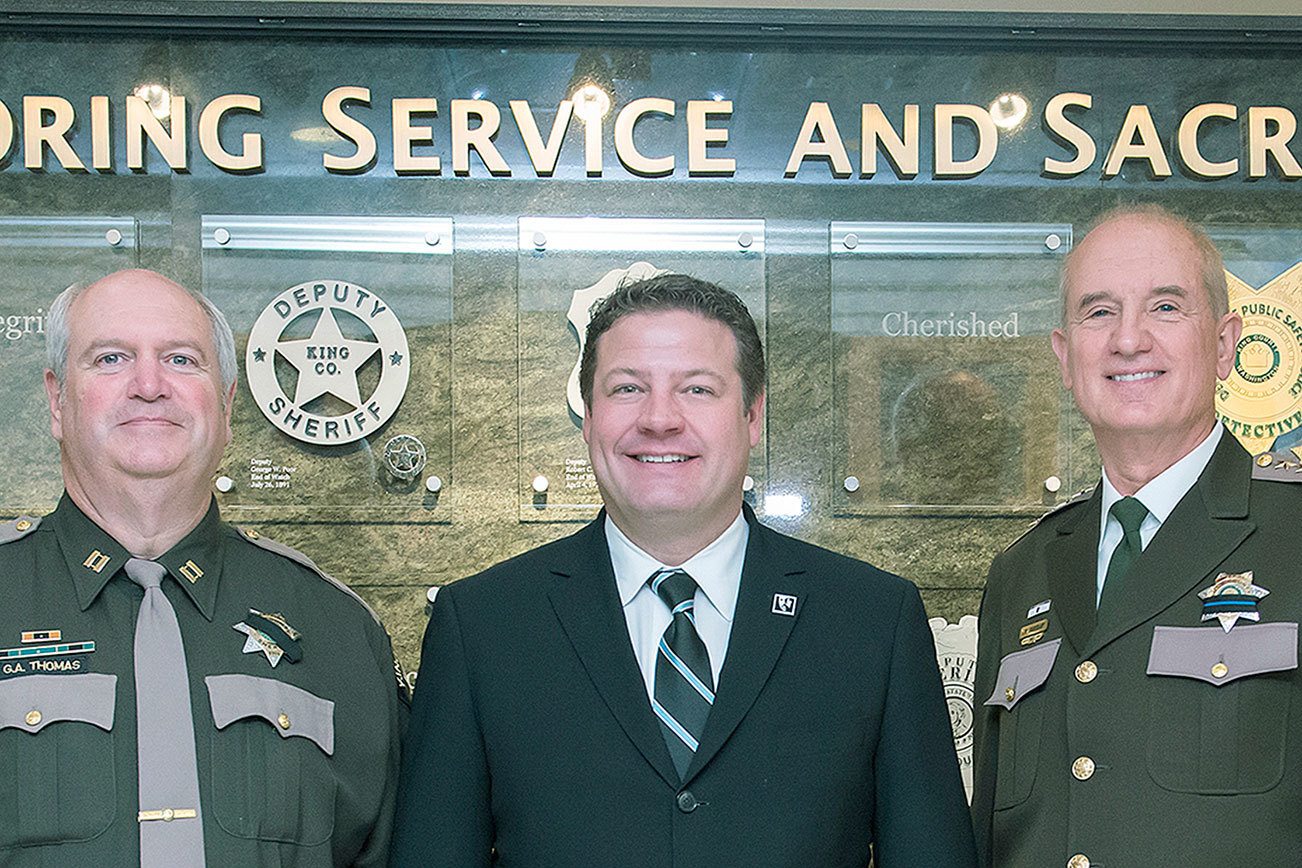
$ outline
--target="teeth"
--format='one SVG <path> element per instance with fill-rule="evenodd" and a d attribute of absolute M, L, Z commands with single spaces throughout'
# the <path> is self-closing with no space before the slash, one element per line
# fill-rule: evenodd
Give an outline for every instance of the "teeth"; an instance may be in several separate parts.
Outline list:
<path fill-rule="evenodd" d="M 1157 371 L 1148 371 L 1134 374 L 1120 374 L 1110 376 L 1114 381 L 1125 382 L 1130 382 L 1155 378 L 1161 374 Z"/>
<path fill-rule="evenodd" d="M 639 455 L 637 457 L 640 462 L 647 463 L 673 463 L 688 461 L 688 456 L 682 455 Z"/>

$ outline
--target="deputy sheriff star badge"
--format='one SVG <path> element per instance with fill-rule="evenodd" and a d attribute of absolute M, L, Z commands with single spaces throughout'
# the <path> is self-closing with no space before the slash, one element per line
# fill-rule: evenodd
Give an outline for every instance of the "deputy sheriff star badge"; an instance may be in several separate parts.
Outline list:
<path fill-rule="evenodd" d="M 294 663 L 302 659 L 302 652 L 298 641 L 301 637 L 301 633 L 289 625 L 283 616 L 278 613 L 264 613 L 251 608 L 245 620 L 234 625 L 233 629 L 246 635 L 243 653 L 263 652 L 271 666 L 275 667 L 283 657 Z"/>
<path fill-rule="evenodd" d="M 1240 618 L 1255 622 L 1260 621 L 1260 614 L 1257 609 L 1258 600 L 1269 594 L 1268 590 L 1253 583 L 1253 570 L 1240 573 L 1220 573 L 1212 585 L 1197 594 L 1203 601 L 1202 621 L 1217 619 L 1227 634 Z"/>

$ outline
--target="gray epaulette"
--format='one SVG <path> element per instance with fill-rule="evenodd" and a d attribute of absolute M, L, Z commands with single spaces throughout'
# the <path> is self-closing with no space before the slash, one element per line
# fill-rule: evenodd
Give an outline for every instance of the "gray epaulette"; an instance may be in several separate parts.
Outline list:
<path fill-rule="evenodd" d="M 1302 447 L 1295 447 L 1291 449 L 1284 449 L 1260 453 L 1253 458 L 1252 478 L 1256 480 L 1264 480 L 1288 482 L 1302 482 Z"/>
<path fill-rule="evenodd" d="M 1093 495 L 1094 487 L 1090 487 L 1081 490 L 1066 500 L 1054 506 L 1035 520 L 1019 535 L 1006 546 L 1005 552 L 1030 533 L 1049 517 L 1069 507 L 1088 500 Z"/>
<path fill-rule="evenodd" d="M 33 532 L 41 522 L 42 518 L 23 515 L 11 521 L 0 522 L 0 544 L 10 543 L 26 536 Z"/>
<path fill-rule="evenodd" d="M 381 619 L 366 601 L 345 584 L 325 572 L 310 558 L 292 547 L 265 537 L 259 532 L 249 528 L 237 527 L 240 537 L 254 545 L 304 566 L 360 603 L 379 626 L 383 627 Z"/>

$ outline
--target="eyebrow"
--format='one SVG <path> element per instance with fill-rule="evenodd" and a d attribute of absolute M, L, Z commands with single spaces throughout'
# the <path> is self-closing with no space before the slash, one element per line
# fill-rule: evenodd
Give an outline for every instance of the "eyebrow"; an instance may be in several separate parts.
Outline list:
<path fill-rule="evenodd" d="M 91 355 L 105 349 L 126 348 L 131 342 L 122 338 L 101 338 L 88 343 L 84 355 Z M 172 352 L 178 350 L 185 350 L 192 351 L 194 355 L 206 360 L 209 355 L 201 345 L 185 341 L 175 341 L 162 344 L 162 349 L 166 352 Z"/>
<path fill-rule="evenodd" d="M 677 377 L 688 378 L 699 376 L 708 376 L 717 379 L 724 379 L 723 375 L 713 369 L 703 368 L 698 368 L 676 373 Z M 627 367 L 621 367 L 610 370 L 606 373 L 602 380 L 621 375 L 642 378 L 647 376 L 645 371 Z"/>

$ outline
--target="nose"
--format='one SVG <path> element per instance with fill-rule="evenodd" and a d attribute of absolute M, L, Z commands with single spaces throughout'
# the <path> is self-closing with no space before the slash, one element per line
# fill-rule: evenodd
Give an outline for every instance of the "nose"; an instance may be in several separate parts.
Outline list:
<path fill-rule="evenodd" d="M 1133 356 L 1148 351 L 1152 346 L 1152 337 L 1145 308 L 1134 306 L 1124 307 L 1119 315 L 1111 335 L 1112 351 L 1124 356 Z"/>
<path fill-rule="evenodd" d="M 652 389 L 642 403 L 638 426 L 646 433 L 659 435 L 677 433 L 682 427 L 682 413 L 675 395 L 668 390 Z"/>
<path fill-rule="evenodd" d="M 171 390 L 165 368 L 165 361 L 150 355 L 142 354 L 133 362 L 130 383 L 130 397 L 151 402 L 167 396 Z"/>

